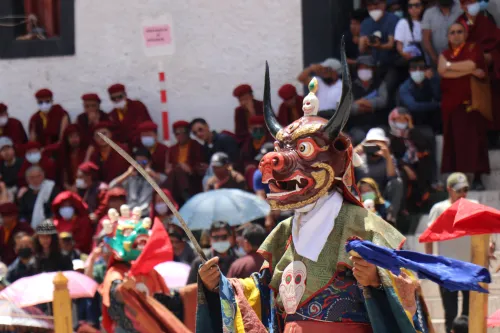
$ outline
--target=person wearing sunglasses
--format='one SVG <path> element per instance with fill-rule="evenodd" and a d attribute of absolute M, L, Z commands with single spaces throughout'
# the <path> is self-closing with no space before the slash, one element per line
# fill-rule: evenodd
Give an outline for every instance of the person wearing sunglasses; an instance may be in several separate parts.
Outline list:
<path fill-rule="evenodd" d="M 396 41 L 396 46 L 399 53 L 404 59 L 409 60 L 414 57 L 422 55 L 421 47 L 420 45 L 422 38 L 421 22 L 423 11 L 423 6 L 421 0 L 409 0 L 407 7 L 407 10 L 403 17 L 396 26 L 394 37 Z"/>
<path fill-rule="evenodd" d="M 448 173 L 457 171 L 475 174 L 471 189 L 480 191 L 485 189 L 481 179 L 481 174 L 489 173 L 490 169 L 488 153 L 487 130 L 487 120 L 491 118 L 491 107 L 489 115 L 482 107 L 484 100 L 479 100 L 481 96 L 474 94 L 472 89 L 476 83 L 475 80 L 482 80 L 486 75 L 487 70 L 483 53 L 480 47 L 476 44 L 467 42 L 467 31 L 465 25 L 455 22 L 448 30 L 449 48 L 442 53 L 439 58 L 438 71 L 441 77 L 441 88 L 442 96 L 441 105 L 443 124 L 443 136 L 444 142 L 441 172 Z"/>
<path fill-rule="evenodd" d="M 124 188 L 128 195 L 127 198 L 127 205 L 132 208 L 135 207 L 139 207 L 142 211 L 142 218 L 150 215 L 150 204 L 153 198 L 153 189 L 142 175 L 140 175 L 132 165 L 127 171 L 113 180 L 109 185 L 110 188 L 117 187 L 119 186 Z M 162 183 L 168 178 L 165 174 L 152 170 L 151 165 L 151 154 L 147 148 L 140 146 L 142 147 L 136 147 L 133 151 L 133 156 L 136 162 L 143 167 L 154 180 L 158 183 Z"/>

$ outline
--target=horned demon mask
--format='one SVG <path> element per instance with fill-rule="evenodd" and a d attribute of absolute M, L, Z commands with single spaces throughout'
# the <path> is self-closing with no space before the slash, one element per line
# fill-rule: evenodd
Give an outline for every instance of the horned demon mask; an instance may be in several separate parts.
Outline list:
<path fill-rule="evenodd" d="M 278 121 L 271 105 L 269 68 L 266 62 L 264 101 L 264 113 L 266 124 L 270 132 L 275 139 L 275 151 L 265 155 L 260 162 L 259 168 L 262 173 L 262 182 L 269 184 L 270 192 L 267 196 L 268 201 L 273 209 L 285 210 L 301 208 L 316 201 L 331 190 L 338 181 L 342 182 L 344 174 L 350 167 L 352 146 L 349 138 L 341 132 L 348 119 L 352 102 L 351 81 L 345 54 L 344 41 L 342 41 L 341 61 L 342 65 L 342 93 L 339 105 L 334 115 L 328 121 L 320 117 L 314 116 L 305 116 L 283 128 Z"/>

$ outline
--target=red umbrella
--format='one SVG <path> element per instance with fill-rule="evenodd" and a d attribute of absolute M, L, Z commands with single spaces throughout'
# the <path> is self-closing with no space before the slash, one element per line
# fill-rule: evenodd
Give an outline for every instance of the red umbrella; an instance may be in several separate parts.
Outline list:
<path fill-rule="evenodd" d="M 467 232 L 463 230 L 458 230 L 454 228 L 454 224 L 460 202 L 466 199 L 460 199 L 442 213 L 421 235 L 419 238 L 419 242 L 423 243 L 428 242 L 433 242 L 449 240 L 461 237 L 467 235 Z"/>
<path fill-rule="evenodd" d="M 490 327 L 500 327 L 500 310 L 495 311 L 492 315 L 488 317 L 487 322 L 487 326 Z"/>
<path fill-rule="evenodd" d="M 500 233 L 500 211 L 496 209 L 477 203 L 466 200 L 460 200 L 458 209 L 453 226 L 454 228 L 467 231 L 468 236 L 469 235 Z"/>

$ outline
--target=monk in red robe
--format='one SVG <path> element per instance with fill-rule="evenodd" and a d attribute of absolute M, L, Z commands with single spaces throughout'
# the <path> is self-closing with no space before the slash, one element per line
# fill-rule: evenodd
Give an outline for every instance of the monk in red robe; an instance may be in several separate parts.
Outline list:
<path fill-rule="evenodd" d="M 466 27 L 458 22 L 449 27 L 448 36 L 450 47 L 439 56 L 438 71 L 442 78 L 441 82 L 442 98 L 441 106 L 443 119 L 444 141 L 442 164 L 442 173 L 461 172 L 475 174 L 472 186 L 473 190 L 485 190 L 479 175 L 490 172 L 486 131 L 487 121 L 480 112 L 472 107 L 473 99 L 471 87 L 471 81 L 473 77 L 480 79 L 485 78 L 487 70 L 482 48 L 478 44 L 466 42 L 467 34 Z"/>
<path fill-rule="evenodd" d="M 152 159 L 151 162 L 151 168 L 156 172 L 165 173 L 166 167 L 166 163 L 168 156 L 169 148 L 165 145 L 158 141 L 158 126 L 154 122 L 150 121 L 142 122 L 138 127 L 140 138 L 140 144 L 150 151 Z"/>
<path fill-rule="evenodd" d="M 168 177 L 166 183 L 166 188 L 170 190 L 177 202 L 181 204 L 188 200 L 192 196 L 202 191 L 202 178 L 206 171 L 206 167 L 203 167 L 204 157 L 201 144 L 190 138 L 189 133 L 190 124 L 186 121 L 178 121 L 173 124 L 173 129 L 177 142 L 169 151 L 166 173 Z"/>
<path fill-rule="evenodd" d="M 89 254 L 91 250 L 93 233 L 93 227 L 88 215 L 87 206 L 78 194 L 68 191 L 64 191 L 57 195 L 52 203 L 52 210 L 55 224 L 58 233 L 67 232 L 71 233 L 75 242 L 75 248 L 82 252 L 82 253 Z"/>
<path fill-rule="evenodd" d="M 302 110 L 303 96 L 299 96 L 296 89 L 294 85 L 289 84 L 285 84 L 279 89 L 278 94 L 283 100 L 279 108 L 278 115 L 278 120 L 282 126 L 287 126 L 296 120 L 300 118 L 303 114 Z"/>
<path fill-rule="evenodd" d="M 0 204 L 0 214 L 4 220 L 0 228 L 0 252 L 2 256 L 2 262 L 9 265 L 16 259 L 17 255 L 15 251 L 15 235 L 20 232 L 24 232 L 31 236 L 34 232 L 29 223 L 19 221 L 19 211 L 17 206 L 13 203 L 6 203 Z"/>
<path fill-rule="evenodd" d="M 68 113 L 63 109 L 61 105 L 53 103 L 53 92 L 47 89 L 42 89 L 35 93 L 39 109 L 31 118 L 29 124 L 29 131 L 30 141 L 38 142 L 43 146 L 55 143 L 61 139 L 65 129 L 70 123 L 70 119 Z"/>
<path fill-rule="evenodd" d="M 85 141 L 90 142 L 92 139 L 92 129 L 97 123 L 110 120 L 108 114 L 100 109 L 101 100 L 97 94 L 93 93 L 88 93 L 81 96 L 81 100 L 82 98 L 83 104 L 84 112 L 79 115 L 76 122 L 79 126 L 85 138 Z"/>
<path fill-rule="evenodd" d="M 124 84 L 114 84 L 108 88 L 108 91 L 110 98 L 114 105 L 114 109 L 109 114 L 110 120 L 118 124 L 115 140 L 128 144 L 130 147 L 134 145 L 138 136 L 136 131 L 137 125 L 145 121 L 151 121 L 150 115 L 145 105 L 141 101 L 128 99 Z"/>
<path fill-rule="evenodd" d="M 253 96 L 253 91 L 250 85 L 244 84 L 237 87 L 233 90 L 233 96 L 237 98 L 239 102 L 239 106 L 235 110 L 234 118 L 235 120 L 235 132 L 240 142 L 249 136 L 249 117 L 256 115 L 263 115 L 263 105 L 262 101 L 255 100 Z"/>
<path fill-rule="evenodd" d="M 22 124 L 17 118 L 9 117 L 7 104 L 0 103 L 0 136 L 6 136 L 10 138 L 13 142 L 16 148 L 26 143 L 27 141 L 27 136 L 24 128 Z"/>
<path fill-rule="evenodd" d="M 30 141 L 24 145 L 25 159 L 18 174 L 18 187 L 20 188 L 27 185 L 25 177 L 25 173 L 31 166 L 36 165 L 40 166 L 43 170 L 46 178 L 52 180 L 56 181 L 57 172 L 54 161 L 49 157 L 43 154 L 42 153 L 42 147 L 40 143 Z"/>
<path fill-rule="evenodd" d="M 128 169 L 129 164 L 103 140 L 99 136 L 97 133 L 99 132 L 110 138 L 114 139 L 112 131 L 114 124 L 110 122 L 99 122 L 94 128 L 94 144 L 89 149 L 90 160 L 99 167 L 99 175 L 98 179 L 103 182 L 108 183 L 118 176 L 124 173 Z M 124 150 L 128 151 L 127 146 L 117 142 Z"/>
<path fill-rule="evenodd" d="M 87 161 L 79 164 L 75 182 L 76 192 L 84 201 L 87 204 L 89 216 L 93 224 L 96 224 L 102 216 L 106 214 L 106 209 L 105 198 L 108 187 L 106 184 L 98 180 L 99 168 L 93 162 Z"/>

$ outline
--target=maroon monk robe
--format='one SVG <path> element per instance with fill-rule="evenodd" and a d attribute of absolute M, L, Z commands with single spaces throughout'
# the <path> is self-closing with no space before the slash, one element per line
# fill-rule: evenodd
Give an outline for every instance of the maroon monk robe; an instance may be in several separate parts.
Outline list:
<path fill-rule="evenodd" d="M 56 170 L 56 165 L 52 159 L 42 154 L 42 156 L 38 164 L 44 171 L 46 179 L 51 179 L 49 180 L 58 181 L 56 180 L 58 170 Z M 26 160 L 25 159 L 18 174 L 18 187 L 27 186 L 25 175 L 26 171 L 33 165 Z"/>
<path fill-rule="evenodd" d="M 95 150 L 91 155 L 90 160 L 94 163 L 99 167 L 98 180 L 108 184 L 115 178 L 124 173 L 128 169 L 129 165 L 127 161 L 117 153 L 110 147 L 109 148 L 107 156 L 98 149 L 100 147 L 94 146 Z M 128 152 L 128 147 L 122 144 L 118 144 L 121 148 Z"/>
<path fill-rule="evenodd" d="M 117 127 L 113 136 L 116 140 L 132 145 L 136 142 L 138 135 L 136 128 L 140 124 L 146 121 L 151 121 L 150 115 L 145 105 L 141 101 L 127 99 L 127 107 L 122 119 L 119 110 L 113 109 L 109 114 L 109 119 L 114 122 L 120 125 Z"/>
<path fill-rule="evenodd" d="M 235 123 L 235 133 L 240 143 L 244 141 L 245 138 L 249 136 L 249 119 L 251 116 L 248 110 L 241 106 L 240 106 L 235 109 L 234 117 Z M 255 113 L 255 115 L 263 115 L 263 102 L 254 99 L 253 102 Z"/>
<path fill-rule="evenodd" d="M 480 112 L 475 110 L 470 110 L 472 96 L 470 83 L 471 75 L 467 75 L 457 78 L 441 78 L 442 101 L 441 101 L 444 135 L 444 145 L 441 172 L 448 173 L 459 171 L 465 173 L 486 173 L 490 172 L 486 131 L 487 122 Z M 472 43 L 466 43 L 456 57 L 450 49 L 444 51 L 443 55 L 450 63 L 469 60 L 474 61 L 477 67 L 486 70 L 483 52 L 479 45 Z"/>
<path fill-rule="evenodd" d="M 157 142 L 155 146 L 151 149 L 149 149 L 151 153 L 152 157 L 152 161 L 151 168 L 156 172 L 158 172 L 165 173 L 166 167 L 166 162 L 169 152 L 169 148 L 165 145 L 159 142 Z"/>
<path fill-rule="evenodd" d="M 88 115 L 84 112 L 79 115 L 78 116 L 76 122 L 81 130 L 81 132 L 84 137 L 86 142 L 92 142 L 93 136 L 93 125 L 95 125 L 96 124 L 90 125 L 89 122 Z M 109 115 L 105 112 L 101 110 L 99 112 L 99 119 L 97 123 L 100 122 L 109 121 Z"/>
<path fill-rule="evenodd" d="M 294 109 L 288 107 L 284 102 L 280 105 L 278 114 L 277 118 L 279 122 L 282 126 L 287 126 L 296 120 L 302 117 L 303 113 L 302 108 L 303 100 L 303 96 L 296 96 L 296 101 Z"/>
<path fill-rule="evenodd" d="M 0 226 L 0 251 L 2 258 L 2 262 L 6 264 L 6 265 L 10 265 L 17 257 L 17 255 L 14 250 L 15 246 L 15 241 L 14 239 L 16 234 L 20 232 L 24 232 L 29 235 L 33 235 L 33 230 L 28 222 L 20 222 L 18 221 L 14 227 L 10 232 L 8 237 L 5 241 L 5 233 L 4 226 Z"/>
<path fill-rule="evenodd" d="M 15 118 L 9 117 L 7 122 L 5 126 L 0 128 L 0 136 L 6 136 L 10 138 L 13 142 L 16 148 L 17 147 L 24 144 L 28 141 L 26 132 L 22 124 L 19 120 Z"/>
<path fill-rule="evenodd" d="M 36 141 L 40 143 L 43 146 L 58 142 L 59 138 L 62 120 L 67 116 L 69 120 L 68 112 L 58 104 L 52 106 L 51 110 L 48 113 L 44 114 L 47 119 L 45 127 L 44 124 L 42 111 L 37 111 L 31 118 L 29 124 L 29 133 L 34 132 L 36 136 Z"/>

